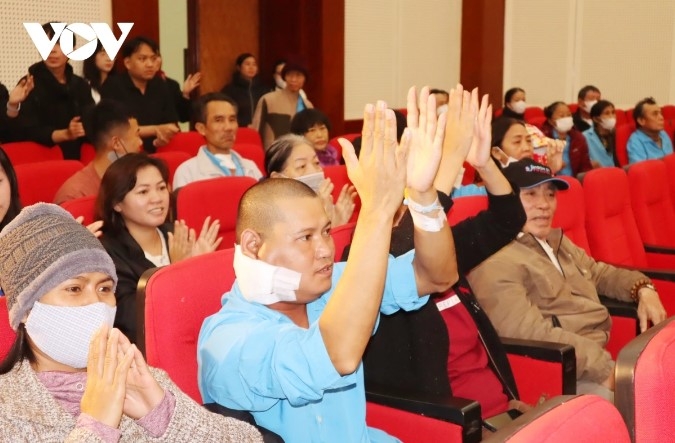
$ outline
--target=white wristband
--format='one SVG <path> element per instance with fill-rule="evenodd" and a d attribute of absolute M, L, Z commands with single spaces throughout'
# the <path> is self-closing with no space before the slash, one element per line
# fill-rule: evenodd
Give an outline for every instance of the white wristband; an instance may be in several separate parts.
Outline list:
<path fill-rule="evenodd" d="M 426 206 L 421 205 L 408 198 L 404 202 L 409 208 L 413 223 L 417 228 L 427 232 L 439 232 L 443 227 L 447 217 L 438 199 L 433 204 Z M 434 216 L 427 215 L 436 210 L 438 215 Z"/>

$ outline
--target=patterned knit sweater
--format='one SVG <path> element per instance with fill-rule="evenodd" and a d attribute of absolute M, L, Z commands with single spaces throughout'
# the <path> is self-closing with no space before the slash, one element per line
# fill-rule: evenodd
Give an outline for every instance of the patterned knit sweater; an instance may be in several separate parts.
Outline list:
<path fill-rule="evenodd" d="M 8 373 L 0 376 L 0 442 L 64 442 L 68 443 L 91 442 L 103 442 L 95 434 L 84 428 L 76 428 L 76 419 L 69 413 L 63 409 L 40 381 L 28 362 L 24 361 Z M 211 413 L 193 401 L 172 382 L 164 371 L 152 368 L 150 369 L 161 387 L 173 394 L 176 400 L 175 410 L 165 434 L 155 439 L 131 418 L 123 415 L 119 428 L 122 434 L 119 442 L 262 442 L 262 438 L 256 429 L 243 422 Z"/>

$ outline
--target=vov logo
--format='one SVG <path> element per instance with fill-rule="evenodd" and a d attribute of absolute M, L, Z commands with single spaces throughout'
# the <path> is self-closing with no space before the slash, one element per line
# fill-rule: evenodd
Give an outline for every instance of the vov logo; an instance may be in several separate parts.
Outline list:
<path fill-rule="evenodd" d="M 117 23 L 118 27 L 123 34 L 117 40 L 107 23 L 73 23 L 69 24 L 63 23 L 50 23 L 55 33 L 51 41 L 40 23 L 22 23 L 39 52 L 42 59 L 46 60 L 58 39 L 63 53 L 71 60 L 82 61 L 93 55 L 99 40 L 110 59 L 114 59 L 133 26 L 133 23 Z M 75 33 L 88 42 L 75 50 L 73 46 Z"/>

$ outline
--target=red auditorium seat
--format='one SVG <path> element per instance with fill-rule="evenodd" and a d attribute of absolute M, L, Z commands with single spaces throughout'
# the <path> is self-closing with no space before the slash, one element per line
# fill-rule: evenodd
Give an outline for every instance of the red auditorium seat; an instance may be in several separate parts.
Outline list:
<path fill-rule="evenodd" d="M 341 135 L 332 138 L 329 140 L 329 144 L 337 149 L 339 153 L 339 158 L 343 158 L 342 153 L 342 147 L 338 141 L 339 138 L 344 138 L 352 142 L 357 138 L 361 136 L 361 133 L 349 133 Z"/>
<path fill-rule="evenodd" d="M 620 125 L 617 124 L 615 131 L 615 142 L 616 156 L 620 166 L 625 166 L 629 164 L 628 158 L 627 147 L 627 143 L 630 136 L 635 129 L 630 124 L 626 124 Z"/>
<path fill-rule="evenodd" d="M 97 196 L 88 196 L 63 202 L 60 206 L 66 210 L 76 218 L 84 215 L 83 225 L 88 225 L 94 222 L 95 214 L 95 203 Z"/>
<path fill-rule="evenodd" d="M 75 160 L 56 160 L 54 161 L 46 161 L 35 163 L 26 163 L 17 165 L 15 168 L 18 184 L 21 203 L 25 206 L 31 205 L 38 202 L 43 202 L 52 203 L 57 192 L 64 182 L 76 172 L 83 168 L 83 164 Z"/>
<path fill-rule="evenodd" d="M 166 151 L 162 152 L 158 152 L 150 155 L 152 157 L 160 159 L 164 161 L 167 166 L 169 173 L 169 185 L 173 184 L 173 178 L 176 171 L 179 166 L 184 162 L 190 159 L 191 157 L 188 153 L 181 151 Z"/>
<path fill-rule="evenodd" d="M 218 249 L 232 248 L 235 241 L 235 228 L 238 205 L 240 198 L 247 189 L 254 185 L 257 181 L 250 177 L 220 177 L 211 179 L 198 181 L 190 183 L 177 190 L 176 195 L 176 213 L 178 219 L 184 219 L 189 227 L 195 229 L 198 234 L 207 216 L 211 216 L 211 220 L 218 219 L 220 223 L 219 234 L 223 239 Z"/>
<path fill-rule="evenodd" d="M 536 126 L 540 126 L 532 121 L 535 120 L 538 122 L 546 119 L 544 111 L 541 107 L 527 107 L 524 112 L 523 116 L 525 121 Z"/>
<path fill-rule="evenodd" d="M 13 166 L 29 163 L 63 160 L 63 154 L 59 146 L 48 147 L 34 142 L 26 141 L 21 142 L 5 143 L 2 146 Z"/>
<path fill-rule="evenodd" d="M 488 208 L 488 200 L 487 196 L 467 196 L 454 199 L 452 208 L 450 210 L 447 215 L 448 223 L 452 227 L 459 222 L 469 217 L 475 216 L 479 212 Z"/>
<path fill-rule="evenodd" d="M 616 408 L 608 401 L 598 396 L 591 395 L 559 397 L 548 401 L 525 414 L 484 440 L 485 443 L 509 442 L 516 443 L 595 443 L 600 442 L 627 443 L 631 442 L 627 428 Z"/>
<path fill-rule="evenodd" d="M 665 105 L 661 107 L 662 114 L 664 118 L 666 121 L 671 120 L 675 120 L 675 105 Z"/>
<path fill-rule="evenodd" d="M 325 177 L 330 178 L 334 186 L 332 193 L 334 201 L 337 199 L 342 189 L 345 184 L 351 184 L 348 175 L 346 165 L 337 165 L 335 166 L 329 166 L 323 167 Z M 351 222 L 355 222 L 358 217 L 358 214 L 360 210 L 360 199 L 357 194 L 355 201 L 355 207 L 353 215 L 350 220 Z"/>
<path fill-rule="evenodd" d="M 244 158 L 253 161 L 264 176 L 268 175 L 267 174 L 265 168 L 264 161 L 265 153 L 262 145 L 255 143 L 237 143 L 232 149 L 239 154 Z"/>
<path fill-rule="evenodd" d="M 598 168 L 586 173 L 583 180 L 587 234 L 593 257 L 598 260 L 615 265 L 639 269 L 653 280 L 666 310 L 671 315 L 675 315 L 675 255 L 645 251 L 630 204 L 628 179 L 624 170 L 617 168 Z"/>
<path fill-rule="evenodd" d="M 198 149 L 207 142 L 202 135 L 195 131 L 189 131 L 187 132 L 179 132 L 164 146 L 157 148 L 157 153 L 162 153 L 172 151 L 181 151 L 187 153 L 191 157 L 196 156 Z"/>
<path fill-rule="evenodd" d="M 343 261 L 342 257 L 344 250 L 347 246 L 351 244 L 352 239 L 354 232 L 356 224 L 355 222 L 351 222 L 331 229 L 331 236 L 333 237 L 335 249 L 335 254 L 334 259 L 336 262 Z"/>
<path fill-rule="evenodd" d="M 616 364 L 615 404 L 627 425 L 632 441 L 636 443 L 644 443 L 672 441 L 675 434 L 675 423 L 672 418 L 675 410 L 675 379 L 672 375 L 675 371 L 675 320 L 671 318 L 642 334 L 626 346 L 619 355 Z"/>
<path fill-rule="evenodd" d="M 574 102 L 575 103 L 568 103 L 567 105 L 570 110 L 570 111 L 573 115 L 578 109 L 578 103 Z"/>
<path fill-rule="evenodd" d="M 226 249 L 146 271 L 140 281 L 137 300 L 140 334 L 137 341 L 138 346 L 145 351 L 148 364 L 165 370 L 176 384 L 197 402 L 202 403 L 197 384 L 197 339 L 204 318 L 218 311 L 221 305 L 221 296 L 231 288 L 234 278 L 232 263 L 234 255 L 233 249 Z M 456 398 L 431 403 L 422 399 L 413 400 L 385 394 L 368 394 L 367 419 L 369 425 L 381 428 L 407 442 L 450 441 L 476 442 L 480 440 L 480 406 L 475 402 Z M 381 402 L 390 406 L 379 405 L 374 402 Z M 194 278 L 197 274 L 204 278 Z M 181 319 L 174 322 L 168 319 Z"/>
<path fill-rule="evenodd" d="M 670 194 L 672 202 L 673 207 L 675 208 L 675 154 L 670 154 L 661 159 L 665 164 L 667 172 L 668 182 L 667 186 L 669 187 Z"/>
<path fill-rule="evenodd" d="M 622 125 L 628 123 L 628 119 L 632 119 L 632 115 L 628 115 L 624 110 L 619 109 L 615 109 L 616 119 L 616 126 Z"/>
<path fill-rule="evenodd" d="M 666 164 L 660 160 L 648 160 L 632 164 L 629 168 L 627 174 L 629 184 L 630 198 L 632 209 L 641 238 L 648 251 L 650 246 L 675 248 L 675 209 L 672 202 Z"/>
<path fill-rule="evenodd" d="M 251 128 L 245 127 L 239 127 L 237 131 L 235 141 L 235 145 L 234 149 L 237 150 L 237 145 L 241 143 L 254 144 L 260 146 L 262 149 L 262 140 L 257 130 Z"/>
<path fill-rule="evenodd" d="M 80 162 L 86 165 L 90 163 L 95 157 L 96 153 L 95 148 L 92 144 L 88 143 L 83 143 L 80 148 Z"/>
<path fill-rule="evenodd" d="M 0 361 L 4 360 L 5 357 L 11 348 L 15 340 L 16 336 L 15 332 L 11 328 L 9 324 L 8 310 L 7 309 L 5 296 L 0 296 Z"/>

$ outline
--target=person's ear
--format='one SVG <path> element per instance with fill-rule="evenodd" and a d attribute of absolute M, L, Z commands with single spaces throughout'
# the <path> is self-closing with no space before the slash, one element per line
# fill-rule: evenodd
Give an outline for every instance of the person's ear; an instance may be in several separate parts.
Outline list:
<path fill-rule="evenodd" d="M 129 68 L 131 64 L 131 57 L 125 57 L 123 61 L 126 69 L 129 70 Z"/>
<path fill-rule="evenodd" d="M 644 125 L 646 121 L 646 119 L 645 118 L 641 116 L 642 117 L 638 117 L 637 122 L 639 125 L 640 126 L 644 126 Z"/>
<path fill-rule="evenodd" d="M 251 229 L 246 229 L 241 233 L 240 240 L 240 246 L 243 253 L 248 257 L 254 259 L 258 259 L 258 253 L 262 244 L 262 238 L 258 233 Z"/>
<path fill-rule="evenodd" d="M 119 203 L 117 204 L 116 204 L 113 208 L 115 212 L 121 213 L 121 207 Z"/>
<path fill-rule="evenodd" d="M 205 136 L 205 124 L 201 122 L 197 122 L 195 125 L 195 128 L 199 134 L 200 133 L 203 136 Z"/>
<path fill-rule="evenodd" d="M 274 171 L 269 174 L 270 178 L 282 178 L 283 176 L 280 172 Z"/>

